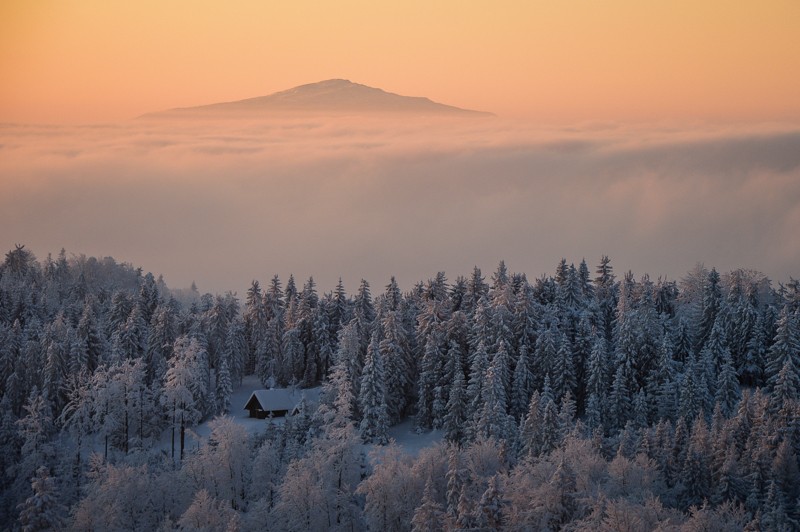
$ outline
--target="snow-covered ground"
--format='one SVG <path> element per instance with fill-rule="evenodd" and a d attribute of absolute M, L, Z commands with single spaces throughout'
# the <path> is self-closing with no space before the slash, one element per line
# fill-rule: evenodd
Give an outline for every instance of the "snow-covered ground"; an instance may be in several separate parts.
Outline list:
<path fill-rule="evenodd" d="M 259 434 L 268 429 L 270 425 L 270 420 L 250 418 L 249 413 L 244 407 L 253 391 L 264 388 L 257 376 L 250 375 L 243 378 L 241 386 L 234 389 L 231 396 L 231 409 L 228 415 L 234 418 L 235 422 L 243 426 L 249 435 Z M 416 456 L 421 449 L 435 444 L 442 440 L 443 432 L 436 430 L 420 434 L 415 432 L 412 419 L 407 419 L 399 424 L 394 426 L 389 429 L 388 437 L 409 454 Z M 199 425 L 186 429 L 186 439 L 185 444 L 186 450 L 196 449 L 210 434 L 209 419 Z M 171 444 L 172 430 L 171 426 L 163 431 L 159 440 L 154 448 L 171 453 Z M 299 390 L 310 400 L 316 402 L 319 395 L 320 387 L 306 390 Z M 179 430 L 176 430 L 176 453 L 179 453 Z M 285 418 L 274 418 L 271 423 L 282 424 Z M 365 450 L 370 451 L 375 447 L 371 445 L 365 445 Z"/>
<path fill-rule="evenodd" d="M 388 432 L 388 437 L 409 454 L 416 456 L 421 449 L 435 444 L 439 442 L 443 439 L 443 432 L 440 430 L 435 430 L 420 434 L 415 432 L 413 420 L 409 418 L 398 424 L 390 428 Z"/>

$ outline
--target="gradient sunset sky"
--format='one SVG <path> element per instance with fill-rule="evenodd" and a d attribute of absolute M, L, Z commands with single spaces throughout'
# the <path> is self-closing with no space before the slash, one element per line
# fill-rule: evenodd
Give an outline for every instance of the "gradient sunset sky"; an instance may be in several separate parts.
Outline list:
<path fill-rule="evenodd" d="M 321 291 L 331 290 L 341 276 L 350 291 L 365 277 L 378 290 L 394 274 L 405 289 L 444 270 L 452 280 L 478 266 L 488 273 L 501 261 L 532 279 L 553 271 L 560 258 L 593 265 L 609 254 L 617 271 L 678 279 L 700 262 L 724 272 L 743 267 L 762 271 L 777 282 L 800 276 L 800 1 L 448 1 L 217 1 L 0 0 L 0 254 L 21 243 L 41 258 L 65 248 L 70 255 L 110 256 L 165 276 L 168 286 L 243 293 L 253 279 L 315 277 Z M 255 97 L 331 78 L 343 78 L 388 91 L 496 114 L 494 118 L 418 121 L 407 115 L 346 117 L 300 116 L 216 120 L 212 123 L 132 120 L 153 111 Z"/>
<path fill-rule="evenodd" d="M 793 0 L 737 1 L 709 0 L 571 2 L 462 0 L 382 2 L 354 1 L 212 1 L 4 0 L 0 6 L 0 122 L 88 123 L 124 120 L 155 110 L 253 97 L 328 78 L 343 78 L 407 95 L 421 95 L 449 104 L 551 123 L 593 120 L 684 120 L 767 121 L 800 119 L 800 2 Z"/>

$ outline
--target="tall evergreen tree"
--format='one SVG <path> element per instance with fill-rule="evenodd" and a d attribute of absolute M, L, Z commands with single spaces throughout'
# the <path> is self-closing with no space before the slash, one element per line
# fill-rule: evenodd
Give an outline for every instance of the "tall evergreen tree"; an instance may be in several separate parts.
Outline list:
<path fill-rule="evenodd" d="M 465 434 L 465 424 L 467 417 L 467 399 L 465 383 L 463 372 L 457 372 L 450 390 L 445 417 L 444 416 L 443 427 L 446 439 L 453 442 L 459 442 L 463 441 Z"/>
<path fill-rule="evenodd" d="M 730 353 L 725 351 L 716 385 L 716 394 L 715 399 L 719 404 L 723 413 L 726 417 L 730 417 L 735 411 L 740 395 L 740 390 L 739 383 Z"/>
<path fill-rule="evenodd" d="M 362 420 L 360 424 L 360 433 L 365 442 L 372 443 L 385 444 L 387 440 L 387 431 L 389 420 L 386 402 L 384 368 L 377 335 L 373 335 L 367 354 L 363 370 L 358 401 L 362 416 Z"/>
<path fill-rule="evenodd" d="M 767 360 L 766 373 L 770 386 L 775 387 L 781 369 L 790 361 L 789 368 L 794 370 L 796 379 L 800 377 L 797 373 L 800 369 L 800 337 L 796 317 L 789 312 L 788 306 L 784 306 L 776 325 L 776 331 L 773 343 L 769 351 Z"/>
<path fill-rule="evenodd" d="M 221 415 L 227 414 L 230 410 L 231 405 L 230 402 L 232 390 L 231 374 L 228 368 L 228 364 L 226 360 L 222 360 L 218 368 L 217 367 L 215 397 L 217 402 L 216 407 L 216 412 Z"/>
<path fill-rule="evenodd" d="M 520 349 L 513 375 L 513 379 L 511 391 L 510 412 L 513 417 L 518 421 L 523 417 L 528 407 L 530 396 L 534 389 L 534 384 L 533 375 L 531 371 L 531 363 L 529 358 L 527 345 L 523 344 Z"/>

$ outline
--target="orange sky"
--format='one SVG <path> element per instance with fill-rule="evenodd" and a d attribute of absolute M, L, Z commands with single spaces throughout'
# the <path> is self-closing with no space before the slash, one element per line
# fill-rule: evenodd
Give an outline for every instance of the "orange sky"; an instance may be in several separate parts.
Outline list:
<path fill-rule="evenodd" d="M 407 95 L 422 95 L 448 104 L 547 121 L 691 119 L 734 120 L 800 120 L 800 4 L 797 0 L 731 1 L 675 0 L 664 2 L 612 0 L 601 2 L 509 1 L 457 0 L 384 2 L 364 1 L 217 1 L 4 0 L 0 8 L 0 122 L 87 122 L 123 120 L 149 111 L 257 96 L 327 78 L 343 78 Z"/>

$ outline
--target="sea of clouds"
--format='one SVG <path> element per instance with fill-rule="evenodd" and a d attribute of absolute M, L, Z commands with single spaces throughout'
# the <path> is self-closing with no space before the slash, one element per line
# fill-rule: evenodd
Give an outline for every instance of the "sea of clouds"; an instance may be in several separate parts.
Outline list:
<path fill-rule="evenodd" d="M 313 275 L 322 291 L 331 289 L 340 275 L 350 291 L 365 277 L 377 292 L 394 274 L 405 288 L 443 269 L 451 280 L 478 265 L 488 274 L 500 259 L 532 278 L 552 272 L 562 256 L 577 264 L 584 257 L 592 268 L 605 253 L 620 273 L 625 270 L 676 279 L 699 262 L 725 271 L 741 267 L 759 270 L 780 282 L 800 274 L 800 127 L 782 124 L 743 125 L 586 123 L 571 127 L 550 127 L 499 118 L 412 119 L 400 117 L 309 116 L 268 120 L 136 120 L 122 124 L 84 126 L 0 125 L 0 246 L 6 251 L 19 242 L 40 256 L 66 248 L 67 252 L 114 257 L 163 275 L 171 286 L 184 287 L 195 280 L 202 291 L 244 291 L 252 279 L 266 280 L 277 273 L 285 280 L 291 271 L 301 280 Z"/>

